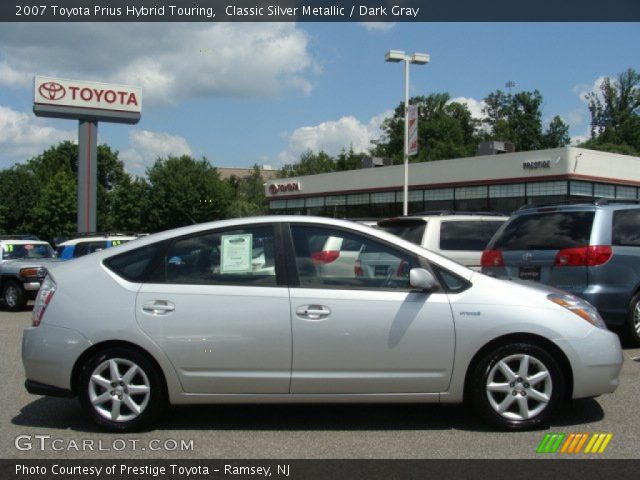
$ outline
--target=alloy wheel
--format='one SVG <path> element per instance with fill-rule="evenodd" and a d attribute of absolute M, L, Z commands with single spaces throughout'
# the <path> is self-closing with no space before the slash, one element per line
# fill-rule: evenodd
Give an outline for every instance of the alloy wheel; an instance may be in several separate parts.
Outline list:
<path fill-rule="evenodd" d="M 140 366 L 130 360 L 122 358 L 110 358 L 99 364 L 91 374 L 88 386 L 89 399 L 95 411 L 104 418 L 114 422 L 127 422 L 133 420 L 143 413 L 149 402 L 151 388 L 148 376 Z"/>
<path fill-rule="evenodd" d="M 491 408 L 502 417 L 508 420 L 528 420 L 540 414 L 548 405 L 551 399 L 553 390 L 552 377 L 548 368 L 539 359 L 527 354 L 513 354 L 500 359 L 489 372 L 486 383 L 486 394 Z"/>

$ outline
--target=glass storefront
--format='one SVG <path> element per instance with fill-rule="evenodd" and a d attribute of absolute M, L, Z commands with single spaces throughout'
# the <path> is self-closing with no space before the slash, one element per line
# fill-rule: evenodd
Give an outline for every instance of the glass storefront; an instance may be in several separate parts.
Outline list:
<path fill-rule="evenodd" d="M 527 204 L 536 205 L 569 201 L 586 200 L 592 198 L 606 198 L 626 200 L 638 200 L 638 188 L 633 186 L 609 184 L 595 182 L 561 180 L 553 181 L 491 185 L 465 186 L 446 188 L 409 190 L 409 214 L 416 214 L 422 212 L 457 211 L 477 212 L 482 211 L 508 214 Z M 340 195 L 312 196 L 305 198 L 270 200 L 269 205 L 269 214 L 291 214 L 314 215 L 338 218 L 383 218 L 402 215 L 403 191 L 393 190 Z"/>

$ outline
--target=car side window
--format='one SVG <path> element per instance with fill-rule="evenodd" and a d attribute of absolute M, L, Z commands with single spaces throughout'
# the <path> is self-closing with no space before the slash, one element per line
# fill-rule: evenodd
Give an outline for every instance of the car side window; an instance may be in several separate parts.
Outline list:
<path fill-rule="evenodd" d="M 107 241 L 91 241 L 89 242 L 81 242 L 77 243 L 73 252 L 73 257 L 75 258 L 89 254 L 107 248 Z"/>
<path fill-rule="evenodd" d="M 293 225 L 291 229 L 294 246 L 296 265 L 300 286 L 308 288 L 361 289 L 386 289 L 409 290 L 409 269 L 420 266 L 417 256 L 390 246 L 384 243 L 359 234 L 325 227 Z M 351 250 L 333 249 L 319 249 L 327 245 L 348 245 Z"/>
<path fill-rule="evenodd" d="M 613 228 L 612 241 L 613 245 L 626 246 L 640 246 L 640 209 L 616 210 L 613 215 Z"/>
<path fill-rule="evenodd" d="M 221 285 L 276 286 L 276 274 L 273 227 L 269 226 L 259 226 L 251 228 L 236 229 L 202 233 L 178 239 L 172 243 L 165 254 L 164 263 L 167 283 L 182 284 Z"/>

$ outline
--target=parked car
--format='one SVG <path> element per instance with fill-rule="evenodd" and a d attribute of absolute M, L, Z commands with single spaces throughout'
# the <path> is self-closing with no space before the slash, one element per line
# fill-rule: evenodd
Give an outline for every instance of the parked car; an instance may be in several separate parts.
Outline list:
<path fill-rule="evenodd" d="M 122 432 L 153 424 L 165 404 L 293 402 L 428 402 L 459 403 L 468 398 L 485 420 L 504 429 L 521 430 L 546 424 L 563 400 L 596 396 L 615 391 L 623 359 L 618 337 L 607 330 L 596 310 L 584 300 L 541 285 L 527 286 L 488 277 L 386 232 L 348 221 L 301 216 L 275 216 L 235 219 L 190 226 L 155 234 L 118 247 L 52 266 L 38 294 L 30 326 L 24 330 L 22 356 L 29 393 L 78 397 L 92 421 L 105 428 Z M 315 261 L 318 236 L 358 242 L 366 248 L 395 256 L 403 270 L 384 277 L 324 274 Z M 255 269 L 253 248 L 261 244 L 266 264 Z M 194 261 L 172 263 L 174 256 Z"/>
<path fill-rule="evenodd" d="M 404 239 L 447 257 L 470 268 L 479 270 L 481 255 L 491 237 L 509 217 L 494 213 L 482 213 L 456 212 L 444 211 L 446 212 L 392 218 L 379 221 L 378 225 L 381 229 L 399 236 Z"/>
<path fill-rule="evenodd" d="M 53 250 L 47 242 L 38 240 L 32 240 L 33 236 L 29 235 L 21 235 L 16 238 L 12 239 L 5 235 L 0 242 L 0 289 L 5 307 L 13 312 L 24 308 L 28 300 L 34 299 L 46 274 L 45 268 L 54 260 L 55 255 Z"/>
<path fill-rule="evenodd" d="M 608 325 L 617 329 L 623 328 L 631 343 L 640 347 L 640 205 L 633 203 L 621 203 L 602 200 L 591 203 L 540 206 L 524 208 L 516 212 L 496 234 L 488 245 L 482 256 L 482 271 L 501 278 L 517 278 L 539 282 L 559 288 L 585 299 L 596 307 Z"/>
<path fill-rule="evenodd" d="M 137 235 L 90 233 L 92 234 L 80 234 L 73 238 L 56 243 L 56 253 L 58 258 L 62 260 L 68 260 L 86 255 L 98 251 L 117 246 L 138 238 Z"/>

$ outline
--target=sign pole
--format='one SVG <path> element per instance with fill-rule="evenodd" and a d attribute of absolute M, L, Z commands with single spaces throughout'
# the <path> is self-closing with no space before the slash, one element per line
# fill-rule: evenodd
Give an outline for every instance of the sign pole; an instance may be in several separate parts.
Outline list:
<path fill-rule="evenodd" d="M 78 134 L 78 196 L 77 229 L 78 233 L 95 232 L 96 228 L 97 182 L 97 136 L 98 122 L 94 120 L 80 120 Z"/>

